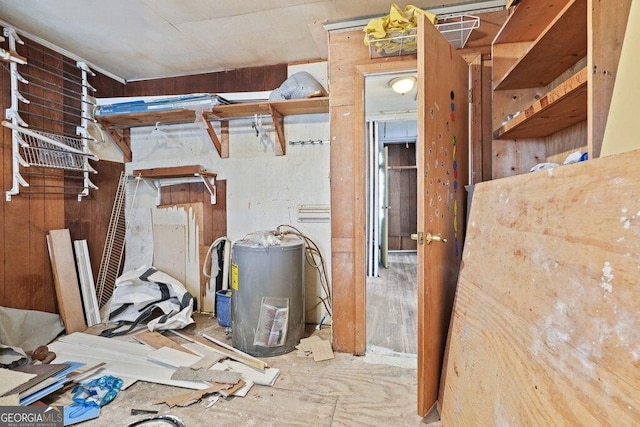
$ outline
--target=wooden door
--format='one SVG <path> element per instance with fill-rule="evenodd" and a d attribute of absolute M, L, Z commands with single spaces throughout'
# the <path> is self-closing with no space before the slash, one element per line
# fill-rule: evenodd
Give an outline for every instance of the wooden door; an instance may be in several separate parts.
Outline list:
<path fill-rule="evenodd" d="M 422 17 L 419 24 L 418 43 L 418 134 L 417 160 L 418 182 L 418 234 L 422 233 L 424 241 L 418 244 L 418 339 L 417 394 L 418 414 L 424 416 L 433 406 L 437 400 L 445 346 L 462 252 L 466 198 L 465 186 L 468 182 L 468 130 L 469 104 L 468 99 L 469 67 L 435 27 Z M 428 245 L 429 233 L 444 238 L 446 242 L 433 241 Z"/>

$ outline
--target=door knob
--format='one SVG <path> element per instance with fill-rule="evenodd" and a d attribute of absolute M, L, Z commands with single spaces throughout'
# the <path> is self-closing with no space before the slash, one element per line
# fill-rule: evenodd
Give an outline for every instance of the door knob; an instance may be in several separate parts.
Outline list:
<path fill-rule="evenodd" d="M 447 239 L 442 237 L 440 234 L 436 235 L 434 235 L 429 232 L 428 231 L 424 237 L 425 240 L 427 245 L 431 243 L 433 241 L 438 241 L 443 243 L 447 243 Z"/>

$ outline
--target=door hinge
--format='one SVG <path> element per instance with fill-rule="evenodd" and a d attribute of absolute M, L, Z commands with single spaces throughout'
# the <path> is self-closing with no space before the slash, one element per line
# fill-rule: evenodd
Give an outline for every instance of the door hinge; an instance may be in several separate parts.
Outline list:
<path fill-rule="evenodd" d="M 468 91 L 468 103 L 471 104 L 473 103 L 473 91 L 474 90 L 470 89 Z"/>

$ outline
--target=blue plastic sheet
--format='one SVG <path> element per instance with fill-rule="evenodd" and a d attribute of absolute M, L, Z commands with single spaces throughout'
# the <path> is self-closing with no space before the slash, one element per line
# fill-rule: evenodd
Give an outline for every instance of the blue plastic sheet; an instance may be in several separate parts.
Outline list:
<path fill-rule="evenodd" d="M 115 399 L 123 384 L 123 379 L 113 376 L 108 375 L 93 380 L 87 383 L 80 384 L 74 387 L 72 391 L 72 399 L 74 403 L 64 408 L 64 426 L 73 424 L 99 416 L 101 407 L 106 405 Z"/>

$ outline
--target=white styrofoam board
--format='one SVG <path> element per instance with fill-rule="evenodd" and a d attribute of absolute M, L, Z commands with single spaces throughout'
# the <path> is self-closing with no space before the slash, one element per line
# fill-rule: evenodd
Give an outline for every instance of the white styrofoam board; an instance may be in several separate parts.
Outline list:
<path fill-rule="evenodd" d="M 143 360 L 155 350 L 137 342 L 130 342 L 78 332 L 66 336 L 60 337 L 59 341 L 84 347 L 95 349 L 100 349 L 104 351 L 109 351 L 117 353 L 122 356 L 127 357 L 135 356 Z"/>
<path fill-rule="evenodd" d="M 149 382 L 151 382 L 190 389 L 200 390 L 208 387 L 207 384 L 188 381 L 171 380 L 171 377 L 176 370 L 153 363 L 149 363 L 149 360 L 140 358 L 123 353 L 119 353 L 94 347 L 91 351 L 87 351 L 87 347 L 65 342 L 57 341 L 48 345 L 50 350 L 57 354 L 56 360 L 81 362 L 90 365 L 94 365 L 102 362 L 106 362 L 105 371 L 117 376 L 123 376 Z"/>
<path fill-rule="evenodd" d="M 192 355 L 185 352 L 167 347 L 161 347 L 147 356 L 148 359 L 155 362 L 175 368 L 183 366 L 186 367 L 190 366 L 199 361 L 201 358 L 200 356 Z"/>

